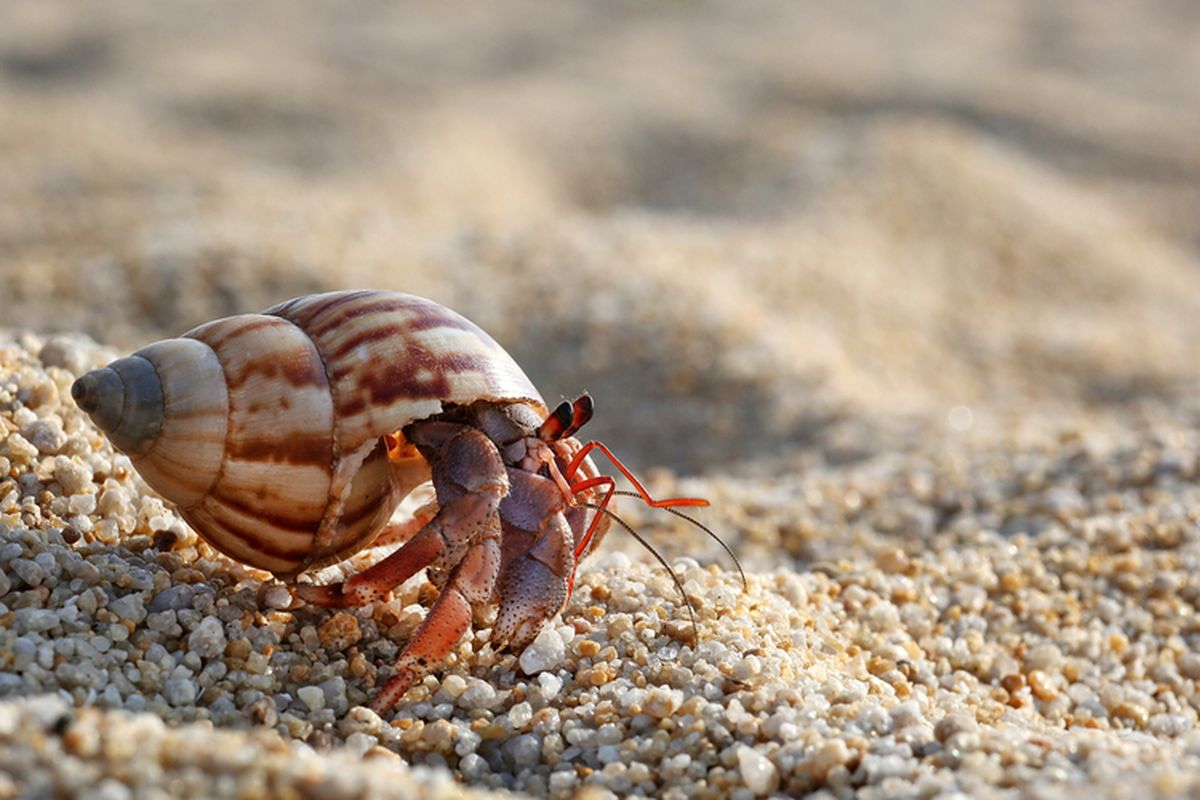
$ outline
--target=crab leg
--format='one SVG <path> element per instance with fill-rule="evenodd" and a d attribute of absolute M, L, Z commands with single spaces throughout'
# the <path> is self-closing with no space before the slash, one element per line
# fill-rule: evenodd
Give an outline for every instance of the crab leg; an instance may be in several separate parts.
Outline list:
<path fill-rule="evenodd" d="M 419 507 L 408 517 L 399 522 L 389 524 L 370 544 L 371 549 L 405 544 L 417 535 L 424 526 L 432 520 L 439 510 L 438 504 L 433 500 Z"/>
<path fill-rule="evenodd" d="M 301 584 L 294 587 L 295 595 L 308 603 L 322 607 L 339 608 L 364 605 L 385 596 L 396 587 L 403 583 L 419 571 L 439 559 L 445 552 L 445 547 L 439 530 L 430 523 L 399 549 L 368 569 L 354 575 L 339 583 L 325 585 Z"/>
<path fill-rule="evenodd" d="M 429 562 L 431 578 L 448 573 L 439 597 L 396 661 L 396 672 L 370 706 L 379 713 L 385 711 L 406 694 L 409 688 L 448 655 L 472 624 L 472 605 L 490 601 L 501 565 L 499 505 L 509 489 L 508 477 L 496 446 L 478 429 L 446 423 L 428 423 L 412 426 L 408 439 L 421 448 L 433 466 L 432 476 L 440 509 L 426 527 L 394 556 L 429 538 L 437 543 L 430 546 L 434 556 Z"/>
<path fill-rule="evenodd" d="M 562 513 L 565 503 L 561 493 L 553 481 L 522 470 L 509 469 L 510 493 L 500 505 L 500 514 L 504 523 L 503 564 L 497 586 L 497 595 L 500 604 L 491 639 L 493 646 L 520 650 L 535 638 L 546 620 L 558 613 L 566 602 L 575 562 L 572 545 L 573 535 Z"/>
<path fill-rule="evenodd" d="M 482 539 L 470 546 L 464 558 L 452 571 L 445 587 L 397 661 L 395 674 L 371 703 L 371 708 L 379 714 L 387 710 L 405 695 L 413 684 L 444 659 L 469 629 L 472 622 L 472 605 L 486 602 L 491 598 L 500 566 L 500 520 L 493 510 L 488 529 Z"/>
<path fill-rule="evenodd" d="M 369 568 L 346 579 L 342 582 L 326 585 L 300 584 L 293 587 L 295 596 L 310 604 L 323 607 L 341 608 L 364 605 L 377 599 L 386 597 L 388 593 L 444 554 L 444 548 L 429 525 L 439 511 L 436 502 L 429 502 L 417 509 L 410 518 L 387 526 L 372 543 L 372 548 L 403 542 L 400 548 Z"/>
<path fill-rule="evenodd" d="M 436 511 L 419 532 L 396 551 L 368 569 L 336 585 L 296 585 L 295 592 L 299 598 L 315 605 L 330 607 L 360 606 L 382 597 L 422 569 L 428 567 L 446 571 L 463 557 L 464 552 L 480 531 L 486 530 L 508 486 L 507 474 L 494 444 L 478 430 L 446 423 L 431 423 L 414 427 L 415 442 L 425 446 L 435 453 L 434 462 L 438 465 L 433 476 L 440 502 L 425 505 L 416 512 L 414 519 L 421 519 Z M 404 532 L 384 534 L 399 537 Z"/>

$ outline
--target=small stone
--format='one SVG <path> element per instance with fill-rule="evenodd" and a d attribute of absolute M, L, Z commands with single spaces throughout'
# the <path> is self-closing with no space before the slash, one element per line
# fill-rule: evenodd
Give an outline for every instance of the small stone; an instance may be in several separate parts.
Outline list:
<path fill-rule="evenodd" d="M 540 673 L 537 679 L 544 698 L 548 700 L 555 698 L 563 687 L 563 680 L 553 673 L 546 671 Z"/>
<path fill-rule="evenodd" d="M 16 611 L 14 617 L 15 627 L 18 632 L 24 633 L 49 631 L 59 624 L 59 617 L 55 611 L 47 609 L 21 608 Z"/>
<path fill-rule="evenodd" d="M 289 608 L 292 602 L 292 596 L 287 587 L 279 584 L 275 584 L 267 587 L 264 591 L 262 596 L 263 600 L 263 605 L 268 608 L 280 610 Z"/>
<path fill-rule="evenodd" d="M 67 434 L 63 431 L 61 419 L 55 417 L 48 417 L 34 422 L 22 429 L 21 434 L 44 455 L 53 455 L 59 453 L 67 441 Z"/>
<path fill-rule="evenodd" d="M 524 651 L 519 658 L 519 663 L 522 670 L 526 675 L 532 675 L 553 668 L 562 662 L 566 653 L 566 648 L 559 633 L 554 628 L 546 627 Z"/>
<path fill-rule="evenodd" d="M 162 692 L 164 697 L 170 705 L 177 707 L 186 706 L 193 703 L 197 694 L 196 684 L 191 680 L 184 678 L 171 678 L 164 683 Z"/>
<path fill-rule="evenodd" d="M 521 702 L 513 706 L 508 713 L 508 720 L 515 730 L 520 730 L 526 727 L 530 722 L 532 718 L 532 708 L 528 702 Z"/>
<path fill-rule="evenodd" d="M 733 677 L 737 680 L 743 682 L 749 681 L 759 675 L 762 670 L 761 660 L 756 655 L 748 655 L 740 660 L 733 668 Z"/>
<path fill-rule="evenodd" d="M 1122 702 L 1113 709 L 1112 715 L 1117 718 L 1129 721 L 1138 727 L 1145 727 L 1149 719 L 1149 714 L 1147 710 L 1136 703 L 1128 702 Z"/>
<path fill-rule="evenodd" d="M 46 577 L 45 571 L 35 561 L 22 558 L 14 560 L 11 564 L 11 568 L 18 578 L 29 587 L 35 587 L 40 586 Z"/>
<path fill-rule="evenodd" d="M 13 643 L 13 667 L 18 670 L 22 670 L 32 664 L 37 655 L 37 645 L 30 638 L 23 636 L 19 636 Z"/>
<path fill-rule="evenodd" d="M 460 674 L 450 674 L 443 679 L 441 688 L 453 699 L 460 697 L 467 687 L 467 682 Z"/>
<path fill-rule="evenodd" d="M 195 590 L 191 584 L 178 584 L 169 587 L 155 595 L 150 604 L 149 611 L 157 613 L 170 610 L 178 611 L 190 607 Z"/>
<path fill-rule="evenodd" d="M 566 795 L 575 785 L 577 780 L 577 776 L 574 770 L 559 770 L 550 774 L 549 783 L 550 792 L 555 795 Z"/>
<path fill-rule="evenodd" d="M 737 751 L 738 765 L 745 785 L 753 792 L 758 795 L 766 795 L 776 791 L 779 785 L 779 777 L 778 770 L 772 761 L 754 749 L 742 744 Z"/>
<path fill-rule="evenodd" d="M 1179 658 L 1178 667 L 1180 674 L 1187 678 L 1194 680 L 1200 679 L 1200 653 L 1193 651 L 1188 651 Z"/>
<path fill-rule="evenodd" d="M 1062 658 L 1061 652 L 1056 645 L 1049 643 L 1044 643 L 1031 648 L 1026 655 L 1025 660 L 1027 667 L 1032 670 L 1052 671 L 1061 666 Z"/>
<path fill-rule="evenodd" d="M 227 645 L 227 641 L 221 621 L 216 616 L 206 616 L 189 635 L 187 641 L 189 651 L 194 652 L 202 658 L 208 659 L 213 658 L 223 653 Z"/>
<path fill-rule="evenodd" d="M 462 774 L 464 778 L 470 781 L 476 781 L 489 771 L 487 761 L 480 756 L 474 753 L 469 753 L 461 758 L 459 765 L 459 770 Z"/>
<path fill-rule="evenodd" d="M 338 612 L 321 625 L 318 630 L 318 636 L 323 649 L 341 651 L 355 644 L 361 639 L 362 635 L 357 618 L 352 614 L 344 612 Z"/>
<path fill-rule="evenodd" d="M 1032 693 L 1037 699 L 1045 701 L 1052 700 L 1058 696 L 1058 692 L 1053 683 L 1046 673 L 1040 670 L 1032 670 L 1028 676 L 1028 682 Z"/>
<path fill-rule="evenodd" d="M 346 680 L 338 675 L 321 683 L 320 687 L 325 696 L 325 705 L 339 714 L 344 713 L 348 704 L 346 696 Z"/>
<path fill-rule="evenodd" d="M 264 697 L 260 697 L 251 704 L 246 710 L 246 716 L 256 724 L 266 727 L 273 727 L 279 722 L 279 715 L 275 704 L 271 698 Z"/>
<path fill-rule="evenodd" d="M 94 512 L 96 505 L 96 494 L 86 493 L 88 494 L 77 494 L 71 495 L 68 501 L 67 510 L 70 515 L 88 515 Z M 64 530 L 64 538 L 67 536 Z"/>
<path fill-rule="evenodd" d="M 897 729 L 919 724 L 923 721 L 919 705 L 913 701 L 907 701 L 892 708 L 889 712 L 893 725 Z"/>
<path fill-rule="evenodd" d="M 847 763 L 851 757 L 851 753 L 844 740 L 839 738 L 826 741 L 820 748 L 816 750 L 810 758 L 807 772 L 817 780 L 824 781 L 829 774 L 834 768 Z"/>
<path fill-rule="evenodd" d="M 363 732 L 356 732 L 349 735 L 345 742 L 345 748 L 349 752 L 356 758 L 360 758 L 379 743 L 375 737 Z"/>
<path fill-rule="evenodd" d="M 74 495 L 82 493 L 86 490 L 93 491 L 93 469 L 87 464 L 62 455 L 54 458 L 54 477 L 62 486 L 66 495 Z"/>
<path fill-rule="evenodd" d="M 937 722 L 934 728 L 934 735 L 936 740 L 943 743 L 959 732 L 976 733 L 979 727 L 975 719 L 963 713 L 952 713 Z"/>
<path fill-rule="evenodd" d="M 147 619 L 147 610 L 140 594 L 128 594 L 117 598 L 109 603 L 109 609 L 120 618 L 138 624 Z"/>
<path fill-rule="evenodd" d="M 106 778 L 100 781 L 95 786 L 91 795 L 96 800 L 130 800 L 133 796 L 132 792 L 128 786 L 112 778 Z"/>
<path fill-rule="evenodd" d="M 23 465 L 31 461 L 37 457 L 39 450 L 19 433 L 12 433 L 5 440 L 8 451 L 15 463 L 19 465 Z"/>
<path fill-rule="evenodd" d="M 650 716 L 661 719 L 668 717 L 682 704 L 682 693 L 677 690 L 672 690 L 661 687 L 656 687 L 648 692 L 642 709 Z"/>
<path fill-rule="evenodd" d="M 535 734 L 530 733 L 517 736 L 505 743 L 504 749 L 517 769 L 531 767 L 540 760 L 541 748 L 541 738 Z"/>
<path fill-rule="evenodd" d="M 86 356 L 86 352 L 80 343 L 65 335 L 50 337 L 40 349 L 37 357 L 43 366 L 61 368 L 74 375 L 78 375 L 86 371 L 89 366 Z"/>
<path fill-rule="evenodd" d="M 318 686 L 310 686 L 301 687 L 297 691 L 297 697 L 313 712 L 321 711 L 325 706 L 325 692 Z"/>
<path fill-rule="evenodd" d="M 495 689 L 488 683 L 479 679 L 472 679 L 458 699 L 458 705 L 469 710 L 489 708 L 497 699 Z"/>

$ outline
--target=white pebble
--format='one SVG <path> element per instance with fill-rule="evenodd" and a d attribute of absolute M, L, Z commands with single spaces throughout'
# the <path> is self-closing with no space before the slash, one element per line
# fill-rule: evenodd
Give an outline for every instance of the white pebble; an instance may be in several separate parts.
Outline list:
<path fill-rule="evenodd" d="M 361 731 L 350 734 L 345 741 L 345 748 L 356 757 L 360 758 L 379 743 L 377 738 Z"/>
<path fill-rule="evenodd" d="M 325 692 L 318 686 L 310 686 L 301 687 L 297 691 L 297 695 L 302 702 L 308 707 L 310 711 L 316 712 L 323 709 L 325 705 Z"/>
<path fill-rule="evenodd" d="M 46 609 L 23 608 L 15 611 L 14 619 L 15 627 L 19 632 L 43 632 L 54 628 L 59 622 L 59 617 L 54 611 Z"/>
<path fill-rule="evenodd" d="M 549 788 L 551 793 L 556 795 L 565 794 L 574 787 L 577 780 L 577 776 L 574 770 L 561 770 L 551 773 L 549 780 Z"/>
<path fill-rule="evenodd" d="M 508 718 L 514 729 L 520 730 L 530 723 L 532 716 L 532 708 L 528 702 L 521 702 L 513 706 L 508 713 Z"/>
<path fill-rule="evenodd" d="M 489 771 L 488 765 L 485 759 L 474 753 L 470 753 L 462 757 L 459 764 L 459 769 L 465 779 L 470 780 L 477 780 Z"/>
<path fill-rule="evenodd" d="M 12 459 L 16 464 L 20 465 L 33 460 L 38 454 L 38 449 L 27 440 L 20 433 L 12 433 L 6 438 L 7 447 Z"/>
<path fill-rule="evenodd" d="M 488 708 L 496 701 L 496 691 L 488 682 L 478 679 L 472 679 L 466 688 L 458 698 L 458 705 L 469 710 Z"/>
<path fill-rule="evenodd" d="M 83 493 L 85 489 L 91 489 L 93 482 L 93 470 L 88 464 L 60 455 L 54 459 L 54 477 L 62 486 L 66 495 L 73 495 Z"/>
<path fill-rule="evenodd" d="M 70 496 L 68 500 L 68 513 L 71 515 L 87 515 L 93 513 L 96 507 L 96 495 L 88 493 L 86 494 L 75 494 Z"/>
<path fill-rule="evenodd" d="M 737 753 L 739 768 L 746 786 L 757 795 L 764 795 L 772 793 L 778 788 L 779 782 L 778 770 L 770 760 L 749 746 L 741 745 Z"/>
<path fill-rule="evenodd" d="M 538 677 L 538 682 L 544 698 L 548 700 L 556 697 L 563 687 L 563 680 L 555 674 L 550 672 L 542 672 Z"/>
<path fill-rule="evenodd" d="M 120 597 L 109 603 L 109 609 L 120 618 L 139 624 L 146 619 L 147 613 L 142 596 L 135 594 L 128 594 Z M 174 624 L 173 617 L 169 624 Z"/>
<path fill-rule="evenodd" d="M 131 790 L 125 785 L 114 779 L 110 778 L 105 778 L 98 783 L 94 788 L 94 794 L 91 795 L 98 800 L 128 800 L 133 797 Z"/>
<path fill-rule="evenodd" d="M 565 656 L 566 650 L 562 638 L 555 629 L 547 627 L 538 636 L 525 650 L 520 657 L 519 662 L 522 671 L 527 675 L 532 675 L 554 667 L 561 663 Z"/>

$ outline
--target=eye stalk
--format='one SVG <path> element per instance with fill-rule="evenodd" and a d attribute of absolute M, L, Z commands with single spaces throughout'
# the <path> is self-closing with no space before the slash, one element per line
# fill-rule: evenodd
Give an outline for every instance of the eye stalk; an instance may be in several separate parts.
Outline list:
<path fill-rule="evenodd" d="M 579 396 L 573 403 L 565 401 L 559 404 L 538 429 L 537 435 L 545 441 L 555 441 L 572 436 L 592 418 L 594 411 L 594 403 L 590 396 L 585 393 Z"/>

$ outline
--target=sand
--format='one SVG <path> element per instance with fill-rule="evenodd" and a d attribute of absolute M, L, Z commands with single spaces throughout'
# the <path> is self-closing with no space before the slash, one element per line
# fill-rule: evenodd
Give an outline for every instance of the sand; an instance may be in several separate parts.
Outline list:
<path fill-rule="evenodd" d="M 1130 12 L 1083 2 L 885 6 L 541 6 L 515 2 L 444 6 L 433 16 L 385 6 L 189 6 L 5 4 L 0 23 L 0 796 L 444 796 L 508 790 L 535 796 L 1170 796 L 1194 793 L 1200 775 L 1197 478 L 1200 460 L 1194 343 L 1200 337 L 1200 88 L 1195 13 L 1165 1 Z M 423 615 L 431 590 L 418 575 L 391 602 L 349 612 L 290 610 L 281 585 L 210 550 L 138 477 L 69 400 L 72 377 L 132 348 L 222 314 L 255 310 L 299 293 L 355 285 L 433 296 L 476 320 L 506 346 L 550 400 L 590 390 L 599 410 L 586 432 L 609 443 L 661 493 L 703 494 L 714 503 L 701 517 L 739 553 L 747 586 L 718 548 L 676 519 L 625 503 L 622 511 L 672 562 L 697 613 L 698 639 L 672 581 L 643 551 L 614 533 L 582 571 L 572 603 L 524 655 L 492 652 L 485 619 L 447 662 L 383 719 L 362 707 Z"/>

